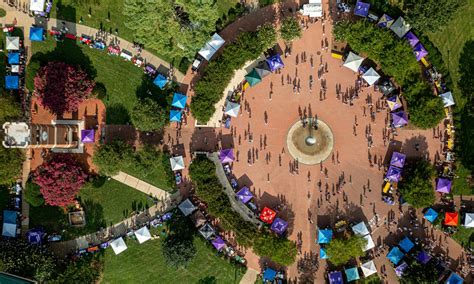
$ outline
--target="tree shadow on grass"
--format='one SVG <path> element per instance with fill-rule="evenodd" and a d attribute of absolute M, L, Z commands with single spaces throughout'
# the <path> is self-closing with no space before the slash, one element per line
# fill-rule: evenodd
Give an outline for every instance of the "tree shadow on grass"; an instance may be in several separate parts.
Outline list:
<path fill-rule="evenodd" d="M 113 103 L 115 104 L 108 105 L 106 109 L 106 119 L 107 123 L 112 124 L 121 125 L 130 124 L 130 115 L 128 109 L 125 108 L 122 104 L 118 103 Z"/>

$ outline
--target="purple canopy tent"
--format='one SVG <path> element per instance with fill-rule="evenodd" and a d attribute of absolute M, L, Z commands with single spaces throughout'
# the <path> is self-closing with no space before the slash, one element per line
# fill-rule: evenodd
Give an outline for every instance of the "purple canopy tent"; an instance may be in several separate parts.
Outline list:
<path fill-rule="evenodd" d="M 218 236 L 213 240 L 212 241 L 212 245 L 219 251 L 221 251 L 225 246 L 226 245 L 222 238 L 219 236 Z"/>
<path fill-rule="evenodd" d="M 276 218 L 272 224 L 271 229 L 272 230 L 278 234 L 283 234 L 286 230 L 288 226 L 288 223 L 284 220 L 280 218 Z"/>
<path fill-rule="evenodd" d="M 400 100 L 398 97 L 399 96 L 393 96 L 388 98 L 387 99 L 387 103 L 389 106 L 391 111 L 397 110 L 398 109 L 402 107 Z"/>
<path fill-rule="evenodd" d="M 386 179 L 387 179 L 392 182 L 397 182 L 400 180 L 401 176 L 401 169 L 393 166 L 390 166 L 388 170 L 386 175 Z"/>
<path fill-rule="evenodd" d="M 220 151 L 220 155 L 219 156 L 221 163 L 229 163 L 234 161 L 234 157 L 233 150 L 231 149 L 224 149 Z"/>
<path fill-rule="evenodd" d="M 423 263 L 421 264 L 425 264 L 428 263 L 431 258 L 431 257 L 428 253 L 423 250 L 419 252 L 416 258 L 418 262 Z"/>
<path fill-rule="evenodd" d="M 415 34 L 411 31 L 410 31 L 404 36 L 405 38 L 413 48 L 414 47 L 419 43 L 419 40 Z"/>
<path fill-rule="evenodd" d="M 408 264 L 405 262 L 403 262 L 403 263 L 396 267 L 395 271 L 397 276 L 400 277 L 402 277 L 405 271 L 408 267 Z"/>
<path fill-rule="evenodd" d="M 401 112 L 391 113 L 391 114 L 393 122 L 393 126 L 396 127 L 401 127 L 408 124 L 408 119 L 407 114 L 403 111 L 399 111 Z"/>
<path fill-rule="evenodd" d="M 406 158 L 406 155 L 398 152 L 393 152 L 391 160 L 390 165 L 393 166 L 400 168 L 403 168 Z"/>
<path fill-rule="evenodd" d="M 419 43 L 414 47 L 413 51 L 416 57 L 417 61 L 419 61 L 428 54 L 428 52 L 421 43 Z"/>
<path fill-rule="evenodd" d="M 84 129 L 82 130 L 81 131 L 81 142 L 86 143 L 94 143 L 95 133 L 94 129 Z"/>
<path fill-rule="evenodd" d="M 276 70 L 284 67 L 284 64 L 279 54 L 276 54 L 266 59 L 266 61 L 271 71 L 273 72 Z"/>
<path fill-rule="evenodd" d="M 370 4 L 365 2 L 357 1 L 357 2 L 354 9 L 354 14 L 358 16 L 365 17 L 367 17 L 369 13 Z"/>
<path fill-rule="evenodd" d="M 342 284 L 344 283 L 342 277 L 342 272 L 340 271 L 332 271 L 334 272 L 329 273 L 328 277 L 329 279 L 329 283 L 332 284 Z"/>
<path fill-rule="evenodd" d="M 250 201 L 253 197 L 253 195 L 247 187 L 243 187 L 240 191 L 237 192 L 237 196 L 241 202 L 245 204 L 246 203 Z"/>
<path fill-rule="evenodd" d="M 450 193 L 452 184 L 452 182 L 448 179 L 443 178 L 439 178 L 437 182 L 436 191 L 442 193 Z"/>

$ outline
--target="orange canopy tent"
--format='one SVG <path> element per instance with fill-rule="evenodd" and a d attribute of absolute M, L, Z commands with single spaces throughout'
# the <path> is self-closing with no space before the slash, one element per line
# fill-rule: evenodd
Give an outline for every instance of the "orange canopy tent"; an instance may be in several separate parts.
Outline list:
<path fill-rule="evenodd" d="M 448 226 L 458 226 L 459 216 L 460 215 L 456 212 L 446 212 L 445 215 L 444 224 Z"/>
<path fill-rule="evenodd" d="M 260 218 L 262 221 L 268 224 L 272 224 L 273 221 L 276 216 L 276 212 L 273 210 L 267 207 L 264 207 L 262 211 L 261 210 Z"/>

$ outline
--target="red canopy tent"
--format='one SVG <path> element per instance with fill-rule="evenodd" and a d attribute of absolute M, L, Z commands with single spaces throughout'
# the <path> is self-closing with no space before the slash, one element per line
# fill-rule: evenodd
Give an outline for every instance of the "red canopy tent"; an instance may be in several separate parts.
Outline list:
<path fill-rule="evenodd" d="M 273 210 L 267 207 L 264 207 L 262 211 L 261 210 L 260 218 L 262 221 L 268 224 L 272 224 L 272 223 L 276 216 L 276 212 Z"/>
<path fill-rule="evenodd" d="M 445 215 L 444 224 L 448 226 L 458 226 L 459 216 L 460 215 L 456 212 L 446 212 Z"/>

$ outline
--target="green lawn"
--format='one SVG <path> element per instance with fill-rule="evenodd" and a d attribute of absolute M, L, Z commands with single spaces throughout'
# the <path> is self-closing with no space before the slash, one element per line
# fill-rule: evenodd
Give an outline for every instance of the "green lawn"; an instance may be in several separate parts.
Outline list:
<path fill-rule="evenodd" d="M 453 239 L 454 239 L 460 244 L 464 247 L 470 249 L 470 248 L 474 248 L 473 244 L 474 242 L 474 228 L 467 228 L 463 226 L 459 226 L 457 232 L 453 235 Z"/>
<path fill-rule="evenodd" d="M 216 251 L 200 237 L 195 237 L 195 244 L 197 252 L 196 257 L 192 260 L 186 269 L 176 269 L 168 268 L 161 251 L 161 240 L 151 240 L 140 245 L 135 240 L 127 240 L 128 249 L 120 254 L 116 256 L 112 250 L 107 248 L 104 258 L 104 269 L 102 283 L 230 283 L 239 283 L 243 275 L 244 271 L 237 270 L 229 263 L 221 257 L 216 257 Z M 215 282 L 211 282 L 214 278 Z"/>
<path fill-rule="evenodd" d="M 34 87 L 33 79 L 36 74 L 39 67 L 52 60 L 63 61 L 70 64 L 79 65 L 95 80 L 97 84 L 102 84 L 105 88 L 106 92 L 106 96 L 103 100 L 107 107 L 107 124 L 125 124 L 130 123 L 130 112 L 137 101 L 137 98 L 145 95 L 148 89 L 158 98 L 164 97 L 164 93 L 152 85 L 151 80 L 146 77 L 141 68 L 134 66 L 131 62 L 127 62 L 116 56 L 108 56 L 105 51 L 101 51 L 87 47 L 68 39 L 63 42 L 56 42 L 50 37 L 46 42 L 32 42 L 32 53 L 33 55 L 27 70 L 27 88 L 33 91 Z"/>
<path fill-rule="evenodd" d="M 146 195 L 136 190 L 114 180 L 98 180 L 95 184 L 91 183 L 84 186 L 81 190 L 79 197 L 86 214 L 86 226 L 82 228 L 73 228 L 68 225 L 67 215 L 62 208 L 52 206 L 30 207 L 30 227 L 42 226 L 49 232 L 60 232 L 64 230 L 63 236 L 67 239 L 97 231 L 99 228 L 109 226 L 129 217 L 131 212 L 144 208 L 150 207 L 153 203 Z"/>

